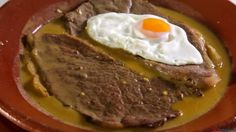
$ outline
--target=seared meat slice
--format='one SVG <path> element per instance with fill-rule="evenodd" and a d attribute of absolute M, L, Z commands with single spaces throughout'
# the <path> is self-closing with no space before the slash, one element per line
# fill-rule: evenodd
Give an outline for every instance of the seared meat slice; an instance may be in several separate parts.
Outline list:
<path fill-rule="evenodd" d="M 133 3 L 132 7 L 131 12 L 135 14 L 141 14 L 145 13 L 149 14 L 153 14 L 161 16 L 167 19 L 169 19 L 170 22 L 175 24 L 183 28 L 186 32 L 188 36 L 189 41 L 196 47 L 203 57 L 204 61 L 203 64 L 197 65 L 191 65 L 175 66 L 156 62 L 139 58 L 139 60 L 143 61 L 145 64 L 151 67 L 160 73 L 160 76 L 166 79 L 177 83 L 181 85 L 185 85 L 189 87 L 205 88 L 214 87 L 220 80 L 220 79 L 214 69 L 214 65 L 209 57 L 207 53 L 206 45 L 205 41 L 201 35 L 195 30 L 183 23 L 178 22 L 167 17 L 159 13 L 157 9 L 151 4 L 142 0 L 134 0 Z M 141 3 L 143 3 L 143 8 L 140 7 Z"/>
<path fill-rule="evenodd" d="M 77 35 L 84 27 L 86 23 L 87 19 L 95 15 L 96 13 L 93 6 L 90 2 L 86 2 L 86 3 L 81 4 L 78 8 L 73 11 L 66 14 L 65 13 L 65 18 L 66 18 L 68 22 L 67 23 L 67 27 L 68 27 L 71 34 L 73 35 Z"/>
<path fill-rule="evenodd" d="M 158 78 L 150 79 L 150 80 L 132 71 L 126 67 L 120 62 L 115 60 L 111 57 L 82 40 L 72 38 L 66 35 L 51 35 L 47 34 L 40 37 L 35 37 L 32 50 L 29 50 L 34 64 L 38 67 L 38 71 L 42 84 L 47 88 L 49 92 L 62 102 L 64 105 L 69 106 L 89 117 L 95 122 L 112 127 L 135 126 L 142 126 L 155 127 L 163 125 L 167 120 L 179 116 L 180 112 L 176 111 L 171 108 L 172 104 L 182 99 L 183 95 L 182 91 L 187 91 L 192 92 L 187 88 L 176 88 L 173 84 Z"/>
<path fill-rule="evenodd" d="M 109 12 L 118 12 L 129 13 L 132 3 L 132 1 L 130 0 L 108 0 L 110 1 L 102 0 L 91 0 L 88 2 L 86 2 L 82 4 L 76 9 L 66 14 L 65 17 L 68 22 L 67 24 L 69 28 L 70 33 L 75 36 L 83 29 L 88 18 L 97 14 Z"/>
<path fill-rule="evenodd" d="M 77 35 L 82 30 L 84 30 L 84 26 L 79 25 L 85 25 L 86 20 L 82 18 L 90 18 L 82 16 L 90 16 L 110 11 L 123 12 L 138 14 L 153 14 L 161 16 L 167 18 L 171 22 L 183 28 L 187 33 L 189 41 L 197 48 L 203 57 L 205 63 L 198 65 L 187 65 L 179 66 L 169 65 L 153 61 L 148 60 L 138 57 L 137 56 L 137 60 L 143 61 L 147 66 L 149 66 L 158 72 L 159 72 L 161 78 L 166 80 L 171 81 L 177 84 L 185 87 L 198 88 L 203 88 L 203 89 L 215 86 L 220 80 L 215 70 L 214 69 L 214 65 L 211 61 L 207 54 L 206 48 L 205 46 L 205 42 L 202 36 L 193 29 L 192 29 L 183 23 L 176 22 L 176 21 L 169 18 L 159 13 L 157 8 L 146 0 L 134 0 L 130 1 L 126 0 L 119 0 L 111 1 L 107 2 L 106 0 L 100 0 L 98 1 L 94 0 L 90 0 L 90 1 L 79 6 L 76 10 L 67 14 L 74 14 L 73 18 L 77 18 L 79 20 L 83 20 L 83 22 L 72 22 L 74 26 L 69 26 L 72 35 Z M 85 12 L 81 15 L 75 12 L 79 9 L 83 10 L 84 6 L 88 4 L 93 5 L 93 8 L 88 8 L 89 11 Z M 69 23 L 71 23 L 69 15 L 65 15 Z M 85 13 L 89 13 L 93 11 L 92 15 L 88 15 Z"/>
<path fill-rule="evenodd" d="M 132 5 L 132 0 L 108 0 L 110 1 L 102 0 L 90 0 L 89 2 L 94 5 L 94 8 L 97 13 L 98 14 L 110 12 L 114 12 L 129 13 L 130 11 L 130 9 Z"/>

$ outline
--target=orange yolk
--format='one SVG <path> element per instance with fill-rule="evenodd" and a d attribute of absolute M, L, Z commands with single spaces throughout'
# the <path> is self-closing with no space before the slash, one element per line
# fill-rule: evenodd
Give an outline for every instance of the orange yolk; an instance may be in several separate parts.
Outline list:
<path fill-rule="evenodd" d="M 170 25 L 164 21 L 156 18 L 146 18 L 148 19 L 144 19 L 143 22 L 142 28 L 145 30 L 151 31 L 154 32 L 169 32 L 170 30 Z"/>

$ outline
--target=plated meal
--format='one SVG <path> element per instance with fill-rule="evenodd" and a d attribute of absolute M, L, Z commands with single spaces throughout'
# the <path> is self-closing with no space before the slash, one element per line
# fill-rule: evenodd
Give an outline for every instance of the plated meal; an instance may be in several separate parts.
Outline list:
<path fill-rule="evenodd" d="M 230 69 L 228 56 L 220 41 L 207 27 L 196 21 L 178 12 L 155 5 L 145 0 L 116 0 L 112 1 L 100 0 L 89 0 L 89 1 L 73 5 L 62 9 L 58 8 L 55 16 L 51 15 L 53 19 L 46 23 L 42 23 L 39 27 L 34 27 L 40 19 L 30 19 L 26 25 L 21 38 L 22 46 L 20 57 L 21 62 L 20 69 L 20 74 L 21 82 L 23 87 L 22 94 L 29 102 L 42 111 L 60 121 L 86 129 L 130 131 L 138 129 L 143 130 L 164 129 L 176 127 L 191 121 L 208 112 L 220 99 L 226 90 L 229 78 Z M 26 30 L 34 28 L 33 33 Z"/>

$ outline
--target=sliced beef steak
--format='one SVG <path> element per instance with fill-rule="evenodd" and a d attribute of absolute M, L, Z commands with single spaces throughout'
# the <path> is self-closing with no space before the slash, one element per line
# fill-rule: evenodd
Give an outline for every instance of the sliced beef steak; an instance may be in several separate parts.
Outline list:
<path fill-rule="evenodd" d="M 211 87 L 214 87 L 220 80 L 214 68 L 214 65 L 211 60 L 208 56 L 205 45 L 205 42 L 203 38 L 199 33 L 187 26 L 183 24 L 179 23 L 176 24 L 180 26 L 187 32 L 187 33 L 189 41 L 196 47 L 201 54 L 203 58 L 204 62 L 202 64 L 196 65 L 189 65 L 175 66 L 156 62 L 140 58 L 138 59 L 144 62 L 144 63 L 160 73 L 160 76 L 168 80 L 171 80 L 181 85 L 185 85 L 189 87 L 192 87 L 204 89 Z"/>
<path fill-rule="evenodd" d="M 76 18 L 76 20 L 84 20 L 80 23 L 79 21 L 71 22 L 70 19 L 71 19 L 70 15 L 66 15 L 67 23 L 73 23 L 75 26 L 69 26 L 72 35 L 77 35 L 80 31 L 84 30 L 84 26 L 80 25 L 85 25 L 86 21 L 83 16 L 91 16 L 102 13 L 107 12 L 122 12 L 138 14 L 152 14 L 161 16 L 167 18 L 171 22 L 182 27 L 187 33 L 189 41 L 199 50 L 204 59 L 204 63 L 197 65 L 187 65 L 179 66 L 169 65 L 148 60 L 142 59 L 144 58 L 137 57 L 137 60 L 142 61 L 148 66 L 149 66 L 158 72 L 163 79 L 174 82 L 176 84 L 191 88 L 207 88 L 212 87 L 218 83 L 220 79 L 214 70 L 214 66 L 207 54 L 206 48 L 205 46 L 205 42 L 202 36 L 194 30 L 189 27 L 183 23 L 176 22 L 175 20 L 170 19 L 166 16 L 162 15 L 155 6 L 150 3 L 146 0 L 115 0 L 107 2 L 106 0 L 101 0 L 97 1 L 95 0 L 91 0 L 81 5 L 74 11 L 69 12 L 68 14 L 73 14 L 73 18 Z M 92 8 L 86 9 L 90 11 L 85 11 L 81 14 L 78 13 L 77 10 L 83 11 L 84 6 L 88 4 L 93 5 Z M 90 17 L 86 17 L 87 20 Z M 73 31 L 77 31 L 76 33 Z"/>
<path fill-rule="evenodd" d="M 47 34 L 35 39 L 32 50 L 29 50 L 34 63 L 38 68 L 38 73 L 43 84 L 47 87 L 49 92 L 66 105 L 89 117 L 95 122 L 112 127 L 137 126 L 142 126 L 155 127 L 163 125 L 167 120 L 179 116 L 180 112 L 176 111 L 171 108 L 172 104 L 179 100 L 181 100 L 184 95 L 194 94 L 194 89 L 192 90 L 186 87 L 178 88 L 174 85 L 161 79 L 157 78 L 151 79 L 149 80 L 127 68 L 121 63 L 97 49 L 82 40 L 72 38 L 66 35 L 51 35 Z"/>
<path fill-rule="evenodd" d="M 65 13 L 65 17 L 67 20 L 68 21 L 67 24 L 66 24 L 69 29 L 70 33 L 73 35 L 77 35 L 84 27 L 88 18 L 90 18 L 90 17 L 95 15 L 96 13 L 93 6 L 90 2 L 86 2 L 79 6 L 79 8 L 78 8 L 73 11 L 66 14 Z"/>
<path fill-rule="evenodd" d="M 69 28 L 70 33 L 75 36 L 83 29 L 88 18 L 97 14 L 109 12 L 119 12 L 128 13 L 130 10 L 132 3 L 132 1 L 130 0 L 108 0 L 110 1 L 104 0 L 91 0 L 88 2 L 86 2 L 82 4 L 76 9 L 73 11 L 66 14 L 65 17 L 68 22 L 67 24 Z"/>
<path fill-rule="evenodd" d="M 96 12 L 97 13 L 101 13 L 99 14 L 103 13 L 112 12 L 116 12 L 129 13 L 130 11 L 130 9 L 132 5 L 132 0 L 108 0 L 110 1 L 102 0 L 90 0 L 89 2 L 93 5 Z"/>

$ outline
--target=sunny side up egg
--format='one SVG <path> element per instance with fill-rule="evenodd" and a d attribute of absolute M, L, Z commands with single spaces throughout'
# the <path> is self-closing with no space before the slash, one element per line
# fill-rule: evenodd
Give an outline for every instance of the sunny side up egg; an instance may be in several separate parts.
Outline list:
<path fill-rule="evenodd" d="M 202 57 L 200 53 L 188 40 L 186 32 L 180 27 L 176 25 L 170 23 L 165 19 L 161 17 L 153 15 L 141 15 L 122 13 L 117 13 L 111 12 L 109 13 L 101 14 L 91 17 L 87 22 L 86 30 L 89 36 L 96 41 L 102 44 L 112 48 L 120 48 L 133 54 L 133 55 L 137 55 L 147 59 L 171 65 L 199 64 L 203 63 Z"/>

